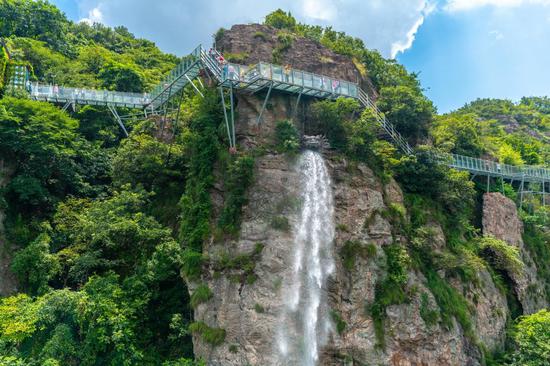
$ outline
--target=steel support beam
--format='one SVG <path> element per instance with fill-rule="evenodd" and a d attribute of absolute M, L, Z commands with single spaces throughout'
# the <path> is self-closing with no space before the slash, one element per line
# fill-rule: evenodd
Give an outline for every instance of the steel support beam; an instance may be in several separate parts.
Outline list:
<path fill-rule="evenodd" d="M 119 125 L 123 131 L 126 137 L 128 137 L 128 133 L 117 111 L 116 112 L 116 108 L 111 105 L 108 105 L 108 109 L 110 110 L 116 121 Z"/>
<path fill-rule="evenodd" d="M 231 129 L 230 129 L 228 117 L 226 107 L 224 94 L 222 85 L 219 87 L 222 104 L 226 126 L 230 147 L 231 148 L 233 147 L 232 136 Z"/>
<path fill-rule="evenodd" d="M 234 100 L 233 87 L 231 84 L 230 89 L 230 108 L 231 126 L 233 143 L 233 147 L 236 147 L 236 135 L 235 131 L 234 112 Z"/>
<path fill-rule="evenodd" d="M 266 107 L 273 87 L 273 83 L 271 83 L 265 98 L 257 120 L 257 124 L 259 125 L 264 111 Z"/>
<path fill-rule="evenodd" d="M 185 76 L 186 78 L 193 87 L 198 94 L 202 97 L 204 98 L 204 95 L 203 94 L 196 86 L 188 76 L 186 73 Z"/>

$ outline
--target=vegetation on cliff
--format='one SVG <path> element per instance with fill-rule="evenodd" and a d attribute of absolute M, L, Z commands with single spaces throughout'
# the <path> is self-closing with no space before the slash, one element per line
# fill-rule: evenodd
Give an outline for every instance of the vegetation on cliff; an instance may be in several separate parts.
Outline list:
<path fill-rule="evenodd" d="M 50 104 L 9 97 L 0 100 L 0 154 L 3 164 L 9 165 L 10 179 L 0 190 L 0 209 L 6 213 L 5 234 L 14 252 L 12 268 L 20 283 L 20 293 L 0 300 L 0 365 L 194 365 L 191 332 L 215 347 L 223 343 L 227 332 L 200 321 L 192 322 L 192 310 L 214 296 L 206 284 L 198 284 L 191 296 L 182 278 L 197 281 L 207 265 L 219 276 L 223 271 L 239 284 L 255 282 L 254 264 L 265 245 L 258 243 L 250 254 L 222 256 L 218 261 L 205 257 L 202 245 L 207 238 L 221 239 L 238 236 L 247 189 L 254 180 L 254 157 L 262 147 L 293 155 L 299 148 L 299 132 L 289 120 L 278 123 L 273 146 L 260 146 L 257 151 L 232 155 L 226 152 L 219 96 L 215 90 L 206 90 L 204 99 L 186 92 L 179 126 L 164 126 L 154 120 L 130 122 L 131 136 L 123 140 L 104 108 L 88 106 L 71 115 Z M 354 58 L 379 91 L 379 107 L 411 143 L 431 145 L 418 148 L 416 157 L 402 157 L 390 143 L 379 139 L 372 110 L 361 111 L 353 100 L 319 101 L 310 108 L 334 149 L 351 160 L 369 163 L 384 183 L 394 176 L 406 191 L 406 207 L 395 207 L 384 214 L 391 218 L 396 242 L 384 250 L 386 271 L 377 284 L 375 301 L 364 306 L 375 322 L 377 340 L 383 346 L 386 307 L 410 301 L 416 290 L 407 286 L 408 270 L 422 272 L 435 303 L 423 292 L 421 313 L 426 324 L 452 327 L 455 318 L 470 339 L 477 341 L 472 333 L 472 309 L 464 295 L 449 284 L 449 278 L 476 283 L 478 268 L 489 268 L 496 275 L 522 271 L 518 253 L 505 243 L 480 235 L 475 210 L 482 188 L 469 180 L 468 176 L 437 163 L 430 153 L 432 148 L 461 154 L 492 157 L 507 164 L 549 164 L 550 103 L 547 98 L 524 98 L 519 104 L 497 100 L 479 100 L 445 116 L 438 116 L 431 102 L 424 96 L 417 77 L 392 60 L 387 60 L 365 47 L 362 41 L 328 28 L 300 24 L 288 14 L 278 10 L 266 17 L 266 23 L 285 32 L 278 38 L 281 45 L 274 57 L 299 36 L 311 38 L 336 52 Z M 0 2 L 0 37 L 6 38 L 14 59 L 31 64 L 33 81 L 141 92 L 150 88 L 177 62 L 177 57 L 164 54 L 151 42 L 136 38 L 125 29 L 70 22 L 58 9 L 44 1 L 10 0 Z M 512 338 L 515 344 L 501 362 L 541 364 L 547 355 L 548 313 L 543 312 L 517 320 Z M 522 215 L 525 223 L 524 239 L 547 286 L 546 295 L 550 300 L 549 210 L 526 210 L 538 204 L 528 200 Z M 376 248 L 349 241 L 341 252 L 345 268 L 351 271 L 357 257 L 375 258 Z M 432 220 L 443 225 L 448 245 L 439 255 L 429 249 L 434 235 L 427 226 Z M 210 192 L 218 179 L 223 180 L 223 202 L 216 218 Z M 271 225 L 283 231 L 290 229 L 286 217 L 276 217 Z M 333 316 L 341 333 L 348 327 L 336 312 Z M 400 237 L 406 238 L 408 246 L 399 245 Z M 256 313 L 266 310 L 257 303 Z M 0 79 L 4 60 L 0 57 Z"/>

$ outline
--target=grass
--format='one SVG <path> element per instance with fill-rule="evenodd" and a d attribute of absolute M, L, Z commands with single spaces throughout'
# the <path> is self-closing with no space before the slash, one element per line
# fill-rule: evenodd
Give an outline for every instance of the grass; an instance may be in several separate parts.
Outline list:
<path fill-rule="evenodd" d="M 387 274 L 385 279 L 377 283 L 375 289 L 375 298 L 374 302 L 366 307 L 366 311 L 370 314 L 373 320 L 376 339 L 377 341 L 377 347 L 385 349 L 385 330 L 386 308 L 391 305 L 396 305 L 408 302 L 410 295 L 404 290 L 408 279 L 407 271 L 410 264 L 410 260 L 405 249 L 397 244 L 393 244 L 384 248 L 386 258 Z"/>
<path fill-rule="evenodd" d="M 195 309 L 199 305 L 206 302 L 212 298 L 213 294 L 209 287 L 205 284 L 200 284 L 196 289 L 191 296 L 190 301 L 191 306 Z"/>
<path fill-rule="evenodd" d="M 267 38 L 265 33 L 260 31 L 258 31 L 254 33 L 253 38 L 260 39 L 264 41 L 266 41 Z"/>
<path fill-rule="evenodd" d="M 189 325 L 189 331 L 196 334 L 200 335 L 204 341 L 214 346 L 219 346 L 224 342 L 226 335 L 225 329 L 219 328 L 213 328 L 209 327 L 206 323 L 201 321 L 197 322 L 194 322 Z"/>
<path fill-rule="evenodd" d="M 336 329 L 339 335 L 340 335 L 344 332 L 346 327 L 347 327 L 347 323 L 344 321 L 343 320 L 341 316 L 337 311 L 333 310 L 331 312 L 332 321 L 333 320 L 336 326 Z"/>
<path fill-rule="evenodd" d="M 285 232 L 289 232 L 291 230 L 291 226 L 287 217 L 283 216 L 273 216 L 270 222 L 270 226 L 275 229 L 278 230 Z"/>
<path fill-rule="evenodd" d="M 257 243 L 251 253 L 240 254 L 235 256 L 231 256 L 227 253 L 224 253 L 219 260 L 212 263 L 212 266 L 215 273 L 230 272 L 229 275 L 231 282 L 245 284 L 243 283 L 252 284 L 257 280 L 257 276 L 254 273 L 256 263 L 259 259 L 264 247 L 263 243 Z"/>
<path fill-rule="evenodd" d="M 249 56 L 249 54 L 245 52 L 240 52 L 242 53 L 224 53 L 224 56 L 227 61 L 230 62 L 241 64 L 245 63 L 245 61 Z"/>
<path fill-rule="evenodd" d="M 254 307 L 254 308 L 257 314 L 258 313 L 265 313 L 265 308 L 261 305 L 257 303 L 256 303 Z"/>
<path fill-rule="evenodd" d="M 373 243 L 365 244 L 359 241 L 354 241 L 348 240 L 340 250 L 340 254 L 344 267 L 349 271 L 353 270 L 355 266 L 356 259 L 359 257 L 364 258 L 372 258 L 376 256 L 376 247 Z"/>
<path fill-rule="evenodd" d="M 431 308 L 429 298 L 427 293 L 423 292 L 421 295 L 420 314 L 426 325 L 430 327 L 438 323 L 439 317 L 439 311 Z"/>

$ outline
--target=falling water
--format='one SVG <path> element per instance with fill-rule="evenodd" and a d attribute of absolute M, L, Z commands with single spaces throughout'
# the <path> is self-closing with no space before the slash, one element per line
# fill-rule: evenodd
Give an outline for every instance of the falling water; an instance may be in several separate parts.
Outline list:
<path fill-rule="evenodd" d="M 319 348 L 325 345 L 332 329 L 326 297 L 326 286 L 327 278 L 335 270 L 332 255 L 332 243 L 334 236 L 334 211 L 330 180 L 326 166 L 322 157 L 318 152 L 306 151 L 300 156 L 299 169 L 301 174 L 302 206 L 298 220 L 293 227 L 294 241 L 292 249 L 293 261 L 292 273 L 285 280 L 283 299 L 284 308 L 280 315 L 277 341 L 279 365 L 293 365 L 316 366 L 319 356 Z"/>

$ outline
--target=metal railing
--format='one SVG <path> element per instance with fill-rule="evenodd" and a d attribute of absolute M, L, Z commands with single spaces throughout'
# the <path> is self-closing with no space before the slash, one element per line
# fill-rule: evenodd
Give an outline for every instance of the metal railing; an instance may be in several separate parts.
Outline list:
<path fill-rule="evenodd" d="M 28 91 L 32 99 L 47 101 L 69 102 L 73 102 L 77 104 L 84 104 L 88 103 L 93 104 L 118 105 L 142 107 L 148 103 L 150 99 L 147 93 L 143 94 L 139 93 L 121 92 L 103 90 L 67 87 L 37 83 L 30 83 Z"/>
<path fill-rule="evenodd" d="M 455 154 L 441 154 L 442 158 L 446 159 L 451 167 L 461 170 L 467 170 L 473 173 L 477 173 L 485 175 L 500 176 L 509 179 L 519 180 L 523 179 L 541 181 L 541 182 L 550 181 L 550 169 L 542 167 L 526 166 L 515 166 L 492 161 Z"/>

